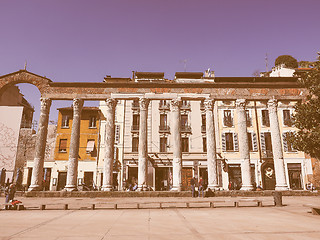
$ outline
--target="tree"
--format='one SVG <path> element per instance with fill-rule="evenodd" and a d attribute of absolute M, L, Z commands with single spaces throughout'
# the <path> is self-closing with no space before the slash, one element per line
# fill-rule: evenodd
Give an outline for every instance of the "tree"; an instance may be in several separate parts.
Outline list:
<path fill-rule="evenodd" d="M 298 63 L 297 59 L 296 59 L 290 55 L 281 55 L 277 57 L 275 61 L 275 66 L 279 66 L 279 65 L 283 64 L 286 66 L 284 67 L 291 68 L 296 68 L 298 67 Z"/>
<path fill-rule="evenodd" d="M 293 117 L 294 123 L 296 128 L 298 129 L 296 133 L 292 133 L 288 138 L 288 141 L 292 143 L 295 148 L 308 154 L 316 159 L 320 160 L 320 54 L 319 52 L 318 61 L 314 62 L 314 66 L 311 71 L 302 76 L 301 80 L 299 80 L 303 87 L 307 88 L 309 91 L 305 101 L 298 103 L 295 107 L 295 113 Z"/>

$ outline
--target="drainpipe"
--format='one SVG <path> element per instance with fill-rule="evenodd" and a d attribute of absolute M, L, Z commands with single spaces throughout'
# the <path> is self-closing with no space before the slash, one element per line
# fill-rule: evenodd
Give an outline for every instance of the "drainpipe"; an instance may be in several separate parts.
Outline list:
<path fill-rule="evenodd" d="M 258 165 L 261 164 L 262 161 L 262 155 L 261 148 L 260 135 L 259 126 L 257 110 L 256 101 L 254 101 L 255 120 L 256 124 L 257 138 L 258 151 L 259 155 L 259 160 Z M 261 169 L 261 165 L 260 166 L 260 170 L 259 168 L 260 176 L 258 176 L 258 177 L 259 182 L 261 177 L 261 184 L 262 182 L 262 176 Z M 259 184 L 259 183 L 260 182 L 256 183 Z"/>

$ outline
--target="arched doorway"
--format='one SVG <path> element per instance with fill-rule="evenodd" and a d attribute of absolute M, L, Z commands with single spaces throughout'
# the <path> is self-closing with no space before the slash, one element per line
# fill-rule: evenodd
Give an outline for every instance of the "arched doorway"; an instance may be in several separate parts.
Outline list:
<path fill-rule="evenodd" d="M 276 183 L 274 166 L 273 161 L 266 161 L 266 162 L 262 164 L 261 169 L 262 175 L 262 179 L 263 189 L 266 190 L 274 190 L 275 188 Z"/>

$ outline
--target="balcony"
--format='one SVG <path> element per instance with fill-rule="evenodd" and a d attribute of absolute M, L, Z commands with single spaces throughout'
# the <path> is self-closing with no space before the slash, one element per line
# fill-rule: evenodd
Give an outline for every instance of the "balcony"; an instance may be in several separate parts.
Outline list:
<path fill-rule="evenodd" d="M 166 101 L 160 101 L 159 106 L 159 110 L 170 110 L 170 103 Z"/>
<path fill-rule="evenodd" d="M 202 125 L 201 128 L 201 133 L 206 133 L 206 125 Z"/>
<path fill-rule="evenodd" d="M 191 109 L 191 105 L 190 102 L 184 101 L 182 101 L 181 110 L 190 110 Z"/>
<path fill-rule="evenodd" d="M 139 132 L 139 125 L 132 125 L 131 128 L 131 132 Z"/>
<path fill-rule="evenodd" d="M 271 150 L 267 150 L 262 152 L 262 157 L 265 158 L 273 158 L 273 152 Z"/>
<path fill-rule="evenodd" d="M 132 107 L 131 105 L 132 109 L 133 110 L 139 110 L 140 109 L 139 102 L 140 101 L 134 100 L 132 103 Z"/>
<path fill-rule="evenodd" d="M 191 133 L 191 126 L 187 125 L 182 125 L 181 128 L 181 132 L 186 133 Z"/>
<path fill-rule="evenodd" d="M 167 125 L 159 125 L 159 132 L 162 133 L 170 133 L 170 127 Z"/>

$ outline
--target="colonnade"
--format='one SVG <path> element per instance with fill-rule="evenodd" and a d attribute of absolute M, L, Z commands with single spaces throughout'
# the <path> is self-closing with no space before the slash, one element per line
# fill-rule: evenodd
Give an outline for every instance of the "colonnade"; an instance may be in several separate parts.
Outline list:
<path fill-rule="evenodd" d="M 51 107 L 51 100 L 46 98 L 41 98 L 41 105 L 38 134 L 36 142 L 34 162 L 31 183 L 28 191 L 35 191 L 40 190 L 43 171 L 44 160 L 50 105 Z M 171 122 L 173 154 L 172 166 L 173 168 L 173 191 L 181 191 L 182 181 L 181 175 L 182 169 L 181 117 L 180 110 L 182 102 L 180 98 L 171 99 Z M 246 99 L 238 99 L 236 102 L 236 108 L 239 139 L 239 148 L 241 160 L 242 190 L 252 190 L 253 186 L 251 181 L 250 158 L 246 120 Z M 277 100 L 272 99 L 268 101 L 272 145 L 274 156 L 274 162 L 276 178 L 276 190 L 287 190 L 288 188 L 286 181 L 283 154 L 277 109 Z M 78 158 L 80 131 L 81 112 L 83 104 L 83 100 L 77 98 L 73 100 L 73 120 L 68 165 L 67 180 L 65 188 L 68 191 L 72 191 L 77 190 Z M 106 116 L 106 136 L 105 143 L 106 149 L 104 159 L 103 184 L 102 191 L 112 191 L 114 147 L 115 121 L 115 115 L 116 99 L 110 98 L 105 101 L 107 107 Z M 206 117 L 207 166 L 208 170 L 208 188 L 213 189 L 218 188 L 218 180 L 216 152 L 216 145 L 214 117 L 214 99 L 207 99 L 204 101 Z M 142 191 L 147 188 L 147 165 L 148 161 L 147 142 L 147 123 L 149 99 L 142 97 L 139 99 L 140 113 L 138 167 L 138 190 Z"/>

